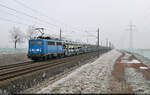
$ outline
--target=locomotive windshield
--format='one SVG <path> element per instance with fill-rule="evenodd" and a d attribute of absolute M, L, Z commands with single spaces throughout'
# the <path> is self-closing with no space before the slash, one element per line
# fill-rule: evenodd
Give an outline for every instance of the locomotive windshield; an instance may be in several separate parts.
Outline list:
<path fill-rule="evenodd" d="M 35 45 L 33 44 L 42 45 L 42 41 L 30 41 L 30 45 Z"/>
<path fill-rule="evenodd" d="M 37 41 L 37 45 L 42 45 L 42 41 Z"/>
<path fill-rule="evenodd" d="M 33 45 L 34 43 L 34 41 L 30 41 L 30 45 Z"/>

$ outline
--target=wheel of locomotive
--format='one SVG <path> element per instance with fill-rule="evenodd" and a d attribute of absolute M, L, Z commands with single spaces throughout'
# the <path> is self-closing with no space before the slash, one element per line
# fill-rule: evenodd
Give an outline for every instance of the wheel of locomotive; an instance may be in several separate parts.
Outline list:
<path fill-rule="evenodd" d="M 53 55 L 55 54 L 51 54 L 51 58 L 55 58 L 57 57 Z"/>
<path fill-rule="evenodd" d="M 48 59 L 52 59 L 52 55 L 48 55 Z"/>
<path fill-rule="evenodd" d="M 44 56 L 43 59 L 43 60 L 47 60 L 48 58 L 48 56 Z"/>
<path fill-rule="evenodd" d="M 56 57 L 57 58 L 61 58 L 61 54 L 57 54 Z"/>
<path fill-rule="evenodd" d="M 61 53 L 61 58 L 64 58 L 65 56 L 64 52 L 62 55 Z"/>
<path fill-rule="evenodd" d="M 35 62 L 39 61 L 39 59 L 37 58 L 33 58 L 31 59 Z"/>

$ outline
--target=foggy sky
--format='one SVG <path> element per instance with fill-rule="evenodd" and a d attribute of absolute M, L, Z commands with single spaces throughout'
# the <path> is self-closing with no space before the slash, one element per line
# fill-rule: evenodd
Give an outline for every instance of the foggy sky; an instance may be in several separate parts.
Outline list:
<path fill-rule="evenodd" d="M 63 32 L 62 36 L 64 37 L 68 37 L 68 39 L 70 39 L 82 41 L 87 41 L 87 38 L 89 43 L 96 43 L 96 37 L 91 37 L 86 35 L 88 34 L 84 31 L 88 31 L 90 33 L 87 35 L 97 35 L 97 29 L 99 26 L 100 32 L 100 43 L 102 42 L 104 45 L 106 38 L 114 44 L 116 48 L 128 48 L 129 46 L 129 30 L 128 32 L 129 27 L 128 26 L 131 20 L 136 27 L 133 34 L 133 39 L 134 45 L 133 43 L 134 48 L 150 48 L 149 39 L 150 41 L 150 26 L 149 28 L 150 22 L 150 0 L 17 0 L 38 11 L 37 13 L 30 10 L 17 3 L 13 0 L 0 0 L 0 4 L 3 4 L 9 7 L 26 13 L 39 18 L 45 21 L 47 21 L 52 24 L 47 24 L 43 22 L 36 20 L 9 10 L 4 8 L 0 7 L 0 18 L 3 18 L 28 24 L 26 25 L 17 24 L 9 22 L 4 21 L 0 19 L 0 30 L 1 28 L 0 35 L 0 47 L 13 47 L 11 43 L 10 42 L 9 35 L 9 31 L 14 27 L 12 26 L 20 27 L 21 30 L 25 33 L 27 30 L 28 25 L 40 26 L 40 27 L 44 27 L 49 28 L 49 30 L 45 30 L 45 33 L 58 36 L 60 27 L 61 27 Z M 50 17 L 48 18 L 39 14 L 38 12 L 39 12 L 43 14 Z M 14 16 L 7 14 L 8 13 L 14 14 L 18 16 L 17 18 Z M 18 47 L 22 47 L 27 46 L 27 44 L 26 42 L 25 45 L 21 45 Z M 53 26 L 53 24 L 58 26 Z"/>

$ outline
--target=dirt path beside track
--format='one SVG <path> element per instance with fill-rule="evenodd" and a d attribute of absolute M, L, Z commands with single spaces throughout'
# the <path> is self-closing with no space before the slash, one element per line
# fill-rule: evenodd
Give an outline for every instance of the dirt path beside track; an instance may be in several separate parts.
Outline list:
<path fill-rule="evenodd" d="M 116 61 L 114 65 L 114 69 L 112 73 L 112 77 L 110 81 L 112 94 L 113 93 L 136 93 L 141 94 L 150 93 L 150 69 L 143 63 L 138 59 L 131 53 L 127 52 L 123 51 L 125 52 L 121 52 L 122 54 Z"/>

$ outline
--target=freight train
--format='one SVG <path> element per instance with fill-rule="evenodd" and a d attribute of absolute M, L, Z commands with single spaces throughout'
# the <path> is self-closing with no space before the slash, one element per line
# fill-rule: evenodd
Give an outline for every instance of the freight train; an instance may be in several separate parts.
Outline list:
<path fill-rule="evenodd" d="M 97 47 L 96 45 L 84 44 L 76 43 L 78 42 L 67 41 L 55 39 L 52 39 L 48 37 L 36 37 L 38 38 L 30 39 L 29 41 L 28 56 L 27 54 L 28 58 L 29 58 L 33 60 L 38 60 L 40 59 L 45 60 L 50 59 L 54 57 L 60 57 L 71 56 L 80 54 L 84 53 L 97 51 Z"/>

